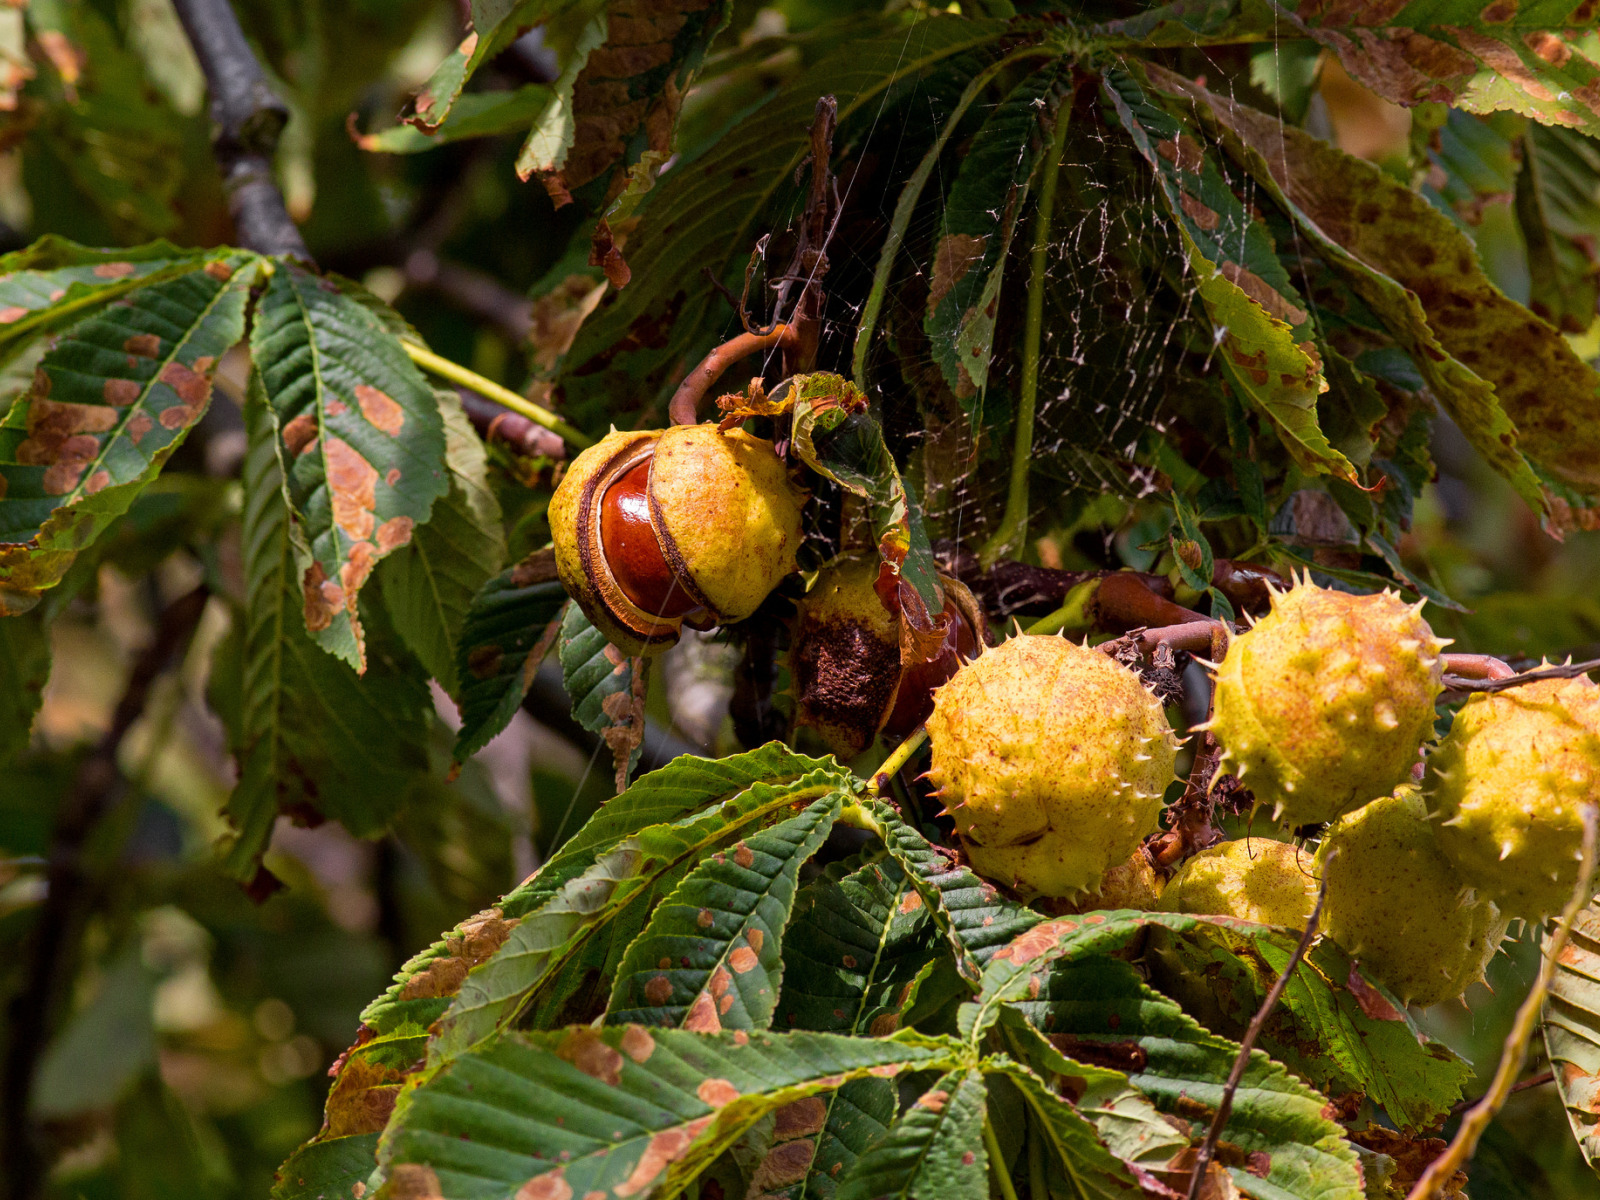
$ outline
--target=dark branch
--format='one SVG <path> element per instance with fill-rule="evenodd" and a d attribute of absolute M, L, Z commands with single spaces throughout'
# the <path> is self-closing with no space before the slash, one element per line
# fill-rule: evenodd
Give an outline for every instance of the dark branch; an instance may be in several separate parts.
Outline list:
<path fill-rule="evenodd" d="M 273 92 L 227 0 L 174 0 L 175 8 L 205 76 L 212 103 L 213 146 L 240 245 L 266 255 L 293 255 L 309 261 L 310 256 L 298 229 L 288 215 L 281 190 L 273 178 L 272 163 L 280 134 L 288 118 L 288 106 Z"/>
<path fill-rule="evenodd" d="M 1600 659 L 1578 663 L 1572 663 L 1504 675 L 1494 675 L 1488 678 L 1475 678 L 1459 673 L 1446 673 L 1443 678 L 1444 685 L 1452 691 L 1473 692 L 1499 692 L 1541 680 L 1578 678 L 1600 669 Z M 1458 665 L 1454 661 L 1468 656 L 1445 655 L 1446 667 Z"/>
<path fill-rule="evenodd" d="M 26 985 L 11 1001 L 0 1107 L 0 1159 L 7 1164 L 4 1176 L 12 1200 L 28 1200 L 44 1190 L 45 1166 L 28 1109 L 39 1061 L 52 1033 L 50 1017 L 66 1000 L 78 965 L 75 953 L 98 886 L 83 860 L 92 835 L 125 792 L 116 759 L 122 742 L 143 711 L 154 681 L 182 654 L 199 623 L 209 594 L 203 585 L 174 601 L 161 613 L 153 639 L 136 661 L 107 731 L 78 769 L 73 785 L 57 813 L 46 865 L 47 890 L 36 920 Z"/>

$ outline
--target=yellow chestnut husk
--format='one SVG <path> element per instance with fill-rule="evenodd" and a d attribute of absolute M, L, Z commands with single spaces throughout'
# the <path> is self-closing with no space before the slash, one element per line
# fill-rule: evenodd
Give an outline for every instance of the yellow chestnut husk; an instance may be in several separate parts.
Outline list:
<path fill-rule="evenodd" d="M 1200 851 L 1184 863 L 1162 891 L 1160 907 L 1163 911 L 1200 915 L 1222 915 L 1264 924 L 1304 929 L 1314 908 L 1317 886 L 1311 854 L 1291 844 L 1259 837 L 1225 841 Z"/>
<path fill-rule="evenodd" d="M 782 579 L 793 571 L 800 542 L 803 493 L 792 484 L 771 443 L 736 428 L 725 432 L 712 423 L 657 431 L 614 431 L 574 459 L 552 498 L 549 513 L 559 578 L 590 620 L 626 655 L 654 655 L 676 644 L 684 623 L 700 629 L 741 620 L 753 613 Z"/>
<path fill-rule="evenodd" d="M 1459 711 L 1451 729 L 1428 761 L 1424 790 L 1437 825 L 1438 843 L 1467 883 L 1492 898 L 1508 915 L 1537 921 L 1562 910 L 1576 886 L 1581 856 L 1583 807 L 1600 801 L 1600 688 L 1587 678 L 1539 680 L 1500 692 L 1473 695 Z"/>
<path fill-rule="evenodd" d="M 1419 790 L 1409 785 L 1340 818 L 1328 829 L 1314 860 L 1327 890 L 1320 927 L 1358 962 L 1362 972 L 1384 984 L 1405 1003 L 1426 1006 L 1458 998 L 1472 982 L 1482 980 L 1486 966 L 1502 942 L 1509 921 L 1491 900 L 1474 894 L 1439 847 Z"/>
<path fill-rule="evenodd" d="M 1157 826 L 1164 790 L 1173 779 L 1177 742 L 1160 705 L 1135 675 L 1103 654 L 1060 638 L 1023 634 L 981 654 L 935 692 L 933 713 L 926 723 L 933 751 L 929 777 L 954 820 L 973 869 L 1023 895 L 1072 899 L 1097 887 L 1109 868 L 1127 859 Z"/>
<path fill-rule="evenodd" d="M 1435 700 L 1442 689 L 1441 639 L 1435 637 L 1419 610 L 1390 593 L 1355 595 L 1316 587 L 1306 580 L 1285 593 L 1274 591 L 1272 611 L 1231 643 L 1217 671 L 1211 732 L 1224 749 L 1224 763 L 1277 819 L 1292 827 L 1326 822 L 1390 792 L 1408 780 L 1423 742 L 1431 735 Z"/>

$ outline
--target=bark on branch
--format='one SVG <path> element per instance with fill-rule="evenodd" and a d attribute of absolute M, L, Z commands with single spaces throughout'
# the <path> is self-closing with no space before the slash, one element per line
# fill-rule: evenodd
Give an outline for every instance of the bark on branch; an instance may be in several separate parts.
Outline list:
<path fill-rule="evenodd" d="M 288 215 L 284 199 L 271 171 L 278 140 L 290 112 L 285 103 L 272 89 L 227 0 L 174 0 L 175 8 L 207 82 L 214 126 L 213 146 L 240 245 L 266 255 L 293 255 L 310 261 L 310 255 L 297 227 Z"/>

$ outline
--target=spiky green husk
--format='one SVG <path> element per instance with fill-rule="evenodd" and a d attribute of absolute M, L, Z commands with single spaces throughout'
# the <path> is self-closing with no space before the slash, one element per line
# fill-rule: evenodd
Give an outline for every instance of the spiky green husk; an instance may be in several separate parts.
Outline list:
<path fill-rule="evenodd" d="M 1223 842 L 1199 852 L 1184 864 L 1163 890 L 1159 908 L 1171 912 L 1224 915 L 1265 924 L 1305 929 L 1315 902 L 1316 886 L 1311 855 L 1291 844 L 1262 838 L 1246 838 Z"/>
<path fill-rule="evenodd" d="M 1478 981 L 1503 938 L 1508 920 L 1490 899 L 1474 897 L 1439 846 L 1418 789 L 1406 787 L 1341 818 L 1328 831 L 1314 860 L 1327 888 L 1321 927 L 1358 961 L 1363 971 L 1388 987 L 1407 1004 L 1429 1005 L 1458 998 L 1473 981 Z"/>
<path fill-rule="evenodd" d="M 1329 821 L 1405 783 L 1434 719 L 1434 702 L 1442 687 L 1441 647 L 1417 606 L 1408 606 L 1392 593 L 1354 595 L 1323 589 L 1305 582 L 1275 596 L 1271 613 L 1232 641 L 1217 674 L 1211 731 L 1224 749 L 1224 769 L 1233 771 L 1276 818 L 1292 827 Z"/>
<path fill-rule="evenodd" d="M 1600 801 L 1600 687 L 1586 679 L 1537 681 L 1498 693 L 1475 695 L 1461 708 L 1448 735 L 1429 759 L 1424 789 L 1437 822 L 1439 845 L 1468 884 L 1488 894 L 1510 915 L 1536 921 L 1561 910 L 1578 882 L 1583 805 Z"/>
<path fill-rule="evenodd" d="M 974 869 L 1027 895 L 1071 898 L 1097 885 L 1108 868 L 1128 858 L 1146 835 L 1156 830 L 1163 791 L 1173 778 L 1177 743 L 1160 705 L 1133 674 L 1102 654 L 1057 637 L 1019 635 L 968 664 L 935 693 L 934 710 L 927 723 L 932 746 L 931 780 L 954 818 Z"/>

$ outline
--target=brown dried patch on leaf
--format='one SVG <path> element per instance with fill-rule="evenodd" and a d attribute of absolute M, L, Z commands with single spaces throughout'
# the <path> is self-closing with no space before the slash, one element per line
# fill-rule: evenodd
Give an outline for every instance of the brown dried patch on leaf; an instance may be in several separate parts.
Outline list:
<path fill-rule="evenodd" d="M 323 440 L 327 479 L 335 524 L 350 538 L 359 541 L 371 538 L 375 525 L 376 489 L 379 473 L 360 452 L 340 438 L 329 436 Z"/>
<path fill-rule="evenodd" d="M 411 540 L 415 524 L 414 520 L 407 516 L 397 516 L 383 523 L 376 531 L 376 544 L 380 553 L 386 554 L 405 545 Z"/>
<path fill-rule="evenodd" d="M 133 263 L 124 261 L 99 264 L 93 270 L 93 274 L 99 278 L 109 280 L 118 280 L 126 277 L 134 273 L 135 267 Z"/>
<path fill-rule="evenodd" d="M 873 1037 L 886 1037 L 897 1031 L 900 1026 L 900 1015 L 892 1013 L 886 1013 L 874 1018 L 869 1024 L 869 1035 Z"/>
<path fill-rule="evenodd" d="M 169 362 L 159 375 L 161 381 L 171 387 L 178 397 L 178 403 L 163 410 L 158 416 L 161 425 L 170 430 L 185 429 L 192 425 L 204 411 L 210 396 L 210 374 L 215 360 L 200 358 L 191 366 L 178 362 Z"/>
<path fill-rule="evenodd" d="M 610 1085 L 619 1083 L 624 1060 L 621 1052 L 608 1044 L 597 1030 L 587 1026 L 579 1026 L 570 1030 L 557 1049 L 557 1056 L 590 1076 Z"/>
<path fill-rule="evenodd" d="M 787 1141 L 799 1137 L 810 1136 L 822 1131 L 827 1115 L 827 1105 L 821 1097 L 812 1096 L 792 1103 L 777 1110 L 775 1115 L 774 1138 L 779 1141 Z"/>
<path fill-rule="evenodd" d="M 948 1102 L 949 1092 L 945 1090 L 935 1089 L 925 1093 L 917 1099 L 914 1106 L 936 1113 L 941 1113 Z"/>
<path fill-rule="evenodd" d="M 922 907 L 924 902 L 920 894 L 914 889 L 908 889 L 898 905 L 898 912 L 902 915 L 909 915 Z"/>
<path fill-rule="evenodd" d="M 1307 312 L 1295 305 L 1258 275 L 1233 261 L 1224 261 L 1218 271 L 1273 317 L 1293 327 L 1303 324 L 1308 318 Z"/>
<path fill-rule="evenodd" d="M 123 343 L 123 348 L 126 353 L 133 356 L 154 359 L 160 357 L 161 341 L 158 335 L 146 333 L 129 336 Z"/>
<path fill-rule="evenodd" d="M 315 419 L 310 413 L 302 413 L 284 425 L 281 434 L 284 445 L 291 458 L 297 457 L 315 442 L 317 436 Z"/>
<path fill-rule="evenodd" d="M 645 985 L 644 991 L 647 1002 L 654 1006 L 659 1007 L 663 1006 L 670 1001 L 674 991 L 671 979 L 663 973 L 651 978 Z"/>
<path fill-rule="evenodd" d="M 1496 72 L 1518 84 L 1527 95 L 1536 100 L 1547 101 L 1554 99 L 1554 93 L 1533 74 L 1513 47 L 1497 39 L 1463 28 L 1450 28 L 1460 45 Z"/>
<path fill-rule="evenodd" d="M 1356 963 L 1352 963 L 1347 978 L 1347 987 L 1368 1019 L 1390 1021 L 1402 1020 L 1403 1016 L 1385 997 L 1362 976 Z"/>
<path fill-rule="evenodd" d="M 736 845 L 733 855 L 734 863 L 744 869 L 749 869 L 754 863 L 754 853 L 745 842 L 741 840 Z"/>
<path fill-rule="evenodd" d="M 625 1030 L 621 1040 L 621 1048 L 635 1063 L 643 1063 L 649 1059 L 655 1050 L 656 1043 L 649 1031 L 642 1026 L 630 1025 Z"/>
<path fill-rule="evenodd" d="M 140 398 L 142 390 L 141 384 L 137 380 L 121 378 L 112 378 L 105 381 L 102 391 L 106 403 L 115 407 L 128 407 Z"/>
<path fill-rule="evenodd" d="M 1572 56 L 1573 51 L 1558 35 L 1542 29 L 1524 34 L 1523 41 L 1535 55 L 1548 64 L 1558 69 L 1564 67 Z"/>
<path fill-rule="evenodd" d="M 304 617 L 307 628 L 312 632 L 317 632 L 328 628 L 332 623 L 333 616 L 343 609 L 345 600 L 343 591 L 336 582 L 328 579 L 320 563 L 313 563 L 305 572 L 302 582 Z"/>
<path fill-rule="evenodd" d="M 735 949 L 730 956 L 729 961 L 734 972 L 738 974 L 747 973 L 758 965 L 758 958 L 755 952 L 747 946 L 742 946 Z"/>
<path fill-rule="evenodd" d="M 1201 229 L 1208 232 L 1216 230 L 1220 223 L 1220 215 L 1186 192 L 1181 192 L 1179 198 L 1181 210 Z"/>
<path fill-rule="evenodd" d="M 807 1138 L 782 1143 L 774 1146 L 752 1174 L 749 1196 L 753 1197 L 768 1196 L 781 1189 L 791 1187 L 805 1179 L 816 1152 L 815 1140 Z"/>
<path fill-rule="evenodd" d="M 1447 1147 L 1447 1142 L 1439 1138 L 1411 1138 L 1373 1123 L 1362 1129 L 1348 1134 L 1351 1140 L 1362 1147 L 1388 1156 L 1395 1161 L 1395 1174 L 1386 1182 L 1389 1188 L 1399 1194 L 1406 1194 Z M 1462 1195 L 1467 1181 L 1466 1173 L 1457 1170 L 1437 1195 L 1447 1200 Z"/>
<path fill-rule="evenodd" d="M 603 736 L 614 758 L 616 791 L 620 794 L 627 786 L 630 762 L 633 754 L 642 744 L 645 727 L 645 705 L 647 686 L 647 659 L 632 659 L 632 677 L 629 691 L 613 693 L 602 700 L 601 709 L 614 722 L 603 731 Z M 608 644 L 606 648 L 608 652 L 613 648 Z"/>
<path fill-rule="evenodd" d="M 696 1093 L 700 1100 L 713 1108 L 720 1108 L 740 1097 L 741 1093 L 729 1080 L 718 1078 L 708 1078 L 697 1087 Z"/>
<path fill-rule="evenodd" d="M 16 306 L 8 306 L 0 310 L 0 324 L 8 324 L 13 323 L 28 315 L 31 310 Z"/>
<path fill-rule="evenodd" d="M 722 1025 L 717 1009 L 717 1002 L 709 993 L 702 991 L 696 997 L 684 1019 L 683 1028 L 692 1032 L 705 1033 L 721 1033 Z"/>
<path fill-rule="evenodd" d="M 119 418 L 115 410 L 103 406 L 56 402 L 48 399 L 49 381 L 41 370 L 36 376 L 27 416 L 27 436 L 15 449 L 15 459 L 20 464 L 46 467 L 41 489 L 48 495 L 64 495 L 76 488 L 88 464 L 98 457 L 101 445 L 99 435 L 113 430 Z"/>
<path fill-rule="evenodd" d="M 628 1179 L 612 1188 L 617 1196 L 628 1197 L 650 1188 L 665 1169 L 680 1159 L 711 1122 L 709 1115 L 678 1128 L 664 1131 L 653 1137 Z"/>
<path fill-rule="evenodd" d="M 140 411 L 132 414 L 129 418 L 125 427 L 127 433 L 132 444 L 137 447 L 145 435 L 154 428 L 154 422 L 147 413 Z"/>
<path fill-rule="evenodd" d="M 535 1176 L 523 1184 L 515 1194 L 514 1200 L 571 1200 L 573 1189 L 564 1176 L 564 1168 L 557 1169 Z"/>
<path fill-rule="evenodd" d="M 1203 170 L 1204 155 L 1201 147 L 1195 139 L 1186 134 L 1179 134 L 1170 139 L 1157 143 L 1155 148 L 1158 155 L 1176 167 L 1181 172 L 1198 174 Z"/>
<path fill-rule="evenodd" d="M 927 311 L 932 314 L 972 267 L 982 261 L 987 238 L 964 234 L 952 234 L 941 239 L 936 250 L 932 280 L 928 298 Z"/>
<path fill-rule="evenodd" d="M 1020 965 L 1030 962 L 1056 947 L 1064 930 L 1061 922 L 1045 922 L 1029 929 L 994 954 L 995 959 L 1008 960 Z M 1064 931 L 1074 931 L 1077 925 L 1069 923 L 1070 928 Z"/>
<path fill-rule="evenodd" d="M 503 918 L 499 909 L 491 908 L 473 916 L 445 940 L 445 955 L 430 962 L 425 969 L 407 981 L 401 993 L 401 1000 L 442 998 L 455 995 L 469 970 L 494 955 L 520 921 Z"/>
<path fill-rule="evenodd" d="M 390 1169 L 387 1184 L 387 1195 L 393 1200 L 444 1200 L 439 1181 L 433 1169 L 424 1165 L 407 1163 L 396 1165 Z"/>
<path fill-rule="evenodd" d="M 1127 1073 L 1135 1073 L 1144 1069 L 1148 1061 L 1147 1051 L 1135 1040 L 1100 1040 L 1062 1034 L 1050 1034 L 1047 1039 L 1067 1057 L 1087 1065 L 1100 1066 Z"/>
<path fill-rule="evenodd" d="M 710 928 L 714 922 L 714 916 L 711 910 L 707 908 L 703 908 L 698 911 L 696 922 L 700 928 Z"/>
<path fill-rule="evenodd" d="M 369 1061 L 358 1052 L 346 1059 L 330 1090 L 326 1105 L 323 1135 L 328 1138 L 349 1136 L 381 1131 L 386 1125 L 404 1081 L 406 1073 L 394 1067 Z"/>
<path fill-rule="evenodd" d="M 372 425 L 391 437 L 398 436 L 404 426 L 405 414 L 400 404 L 376 387 L 360 383 L 354 390 L 355 396 L 363 415 Z"/>

